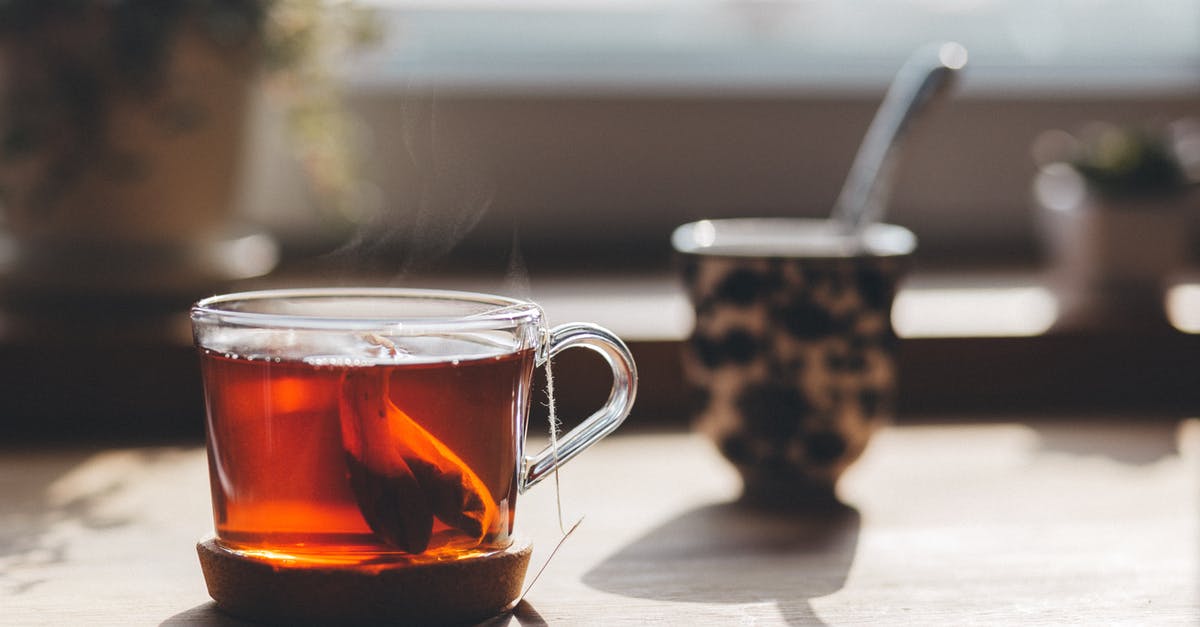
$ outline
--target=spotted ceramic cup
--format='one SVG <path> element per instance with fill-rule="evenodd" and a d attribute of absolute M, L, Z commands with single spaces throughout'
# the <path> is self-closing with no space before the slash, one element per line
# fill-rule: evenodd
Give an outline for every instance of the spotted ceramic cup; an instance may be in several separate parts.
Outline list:
<path fill-rule="evenodd" d="M 863 451 L 872 432 L 892 414 L 896 392 L 896 369 L 893 355 L 894 335 L 889 316 L 897 284 L 905 272 L 916 241 L 911 231 L 893 225 L 873 225 L 860 239 L 841 234 L 831 221 L 797 219 L 738 219 L 705 221 L 683 225 L 674 232 L 672 242 L 679 255 L 684 283 L 696 314 L 695 327 L 684 352 L 685 375 L 695 394 L 695 425 L 715 441 L 720 451 L 742 473 L 746 500 L 773 506 L 795 506 L 832 497 L 836 479 Z"/>

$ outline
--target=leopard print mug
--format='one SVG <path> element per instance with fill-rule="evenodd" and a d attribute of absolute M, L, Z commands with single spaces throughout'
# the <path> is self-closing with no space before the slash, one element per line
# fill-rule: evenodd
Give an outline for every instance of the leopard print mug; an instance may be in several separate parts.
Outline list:
<path fill-rule="evenodd" d="M 905 272 L 917 240 L 910 231 L 895 225 L 872 224 L 860 238 L 844 235 L 829 220 L 781 219 L 708 220 L 682 225 L 672 235 L 686 289 L 695 310 L 696 324 L 684 351 L 684 373 L 696 399 L 694 414 L 696 428 L 710 436 L 743 477 L 745 501 L 773 507 L 793 507 L 834 500 L 834 486 L 840 474 L 862 453 L 872 432 L 892 414 L 896 389 L 891 308 L 897 284 Z"/>

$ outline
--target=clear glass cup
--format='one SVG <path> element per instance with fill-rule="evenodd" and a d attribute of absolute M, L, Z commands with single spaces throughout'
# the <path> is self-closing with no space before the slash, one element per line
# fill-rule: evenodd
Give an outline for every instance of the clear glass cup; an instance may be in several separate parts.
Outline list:
<path fill-rule="evenodd" d="M 316 564 L 372 564 L 452 559 L 504 549 L 512 543 L 516 496 L 616 428 L 627 417 L 636 395 L 637 371 L 627 347 L 609 330 L 577 322 L 548 328 L 542 311 L 535 303 L 491 295 L 431 290 L 333 288 L 265 291 L 216 296 L 198 302 L 191 311 L 195 343 L 200 352 L 207 408 L 207 439 L 216 539 L 224 549 L 264 558 Z M 611 367 L 614 385 L 604 406 L 560 439 L 557 447 L 526 457 L 524 449 L 533 371 L 560 351 L 580 346 L 599 353 Z"/>

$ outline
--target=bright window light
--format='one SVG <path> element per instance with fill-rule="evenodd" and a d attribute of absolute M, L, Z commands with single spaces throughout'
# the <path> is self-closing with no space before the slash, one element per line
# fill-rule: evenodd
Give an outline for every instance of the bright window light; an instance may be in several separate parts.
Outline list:
<path fill-rule="evenodd" d="M 939 337 L 1017 337 L 1041 335 L 1049 330 L 1056 321 L 1058 313 L 1057 299 L 1048 289 L 1041 287 L 1018 287 L 905 289 L 898 295 L 893 308 L 893 323 L 898 335 L 904 338 Z"/>
<path fill-rule="evenodd" d="M 1185 283 L 1174 286 L 1168 290 L 1166 301 L 1167 316 L 1171 324 L 1180 331 L 1193 334 L 1200 333 L 1200 284 Z"/>
<path fill-rule="evenodd" d="M 1014 90 L 1115 89 L 1185 89 L 1194 86 L 1194 67 L 1200 55 L 1200 0 L 1075 0 L 1055 2 L 1009 2 L 998 0 L 777 0 L 373 0 L 367 3 L 380 7 L 393 37 L 376 58 L 356 61 L 348 71 L 355 83 L 372 86 L 409 82 L 446 87 L 615 88 L 634 85 L 664 89 L 729 88 L 831 88 L 874 91 L 885 85 L 902 59 L 918 44 L 942 40 L 960 41 L 970 52 L 972 69 L 963 91 L 1008 94 Z"/>

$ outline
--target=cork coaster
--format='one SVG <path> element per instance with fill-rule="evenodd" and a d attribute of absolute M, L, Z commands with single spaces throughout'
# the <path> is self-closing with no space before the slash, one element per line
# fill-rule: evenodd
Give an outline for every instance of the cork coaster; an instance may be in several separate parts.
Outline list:
<path fill-rule="evenodd" d="M 341 568 L 288 566 L 240 555 L 219 547 L 213 538 L 197 543 L 197 551 L 210 595 L 221 609 L 233 615 L 259 621 L 284 624 L 461 624 L 479 621 L 511 609 L 518 599 L 532 550 L 530 542 L 518 542 L 505 551 L 456 561 L 391 567 L 375 571 Z"/>

